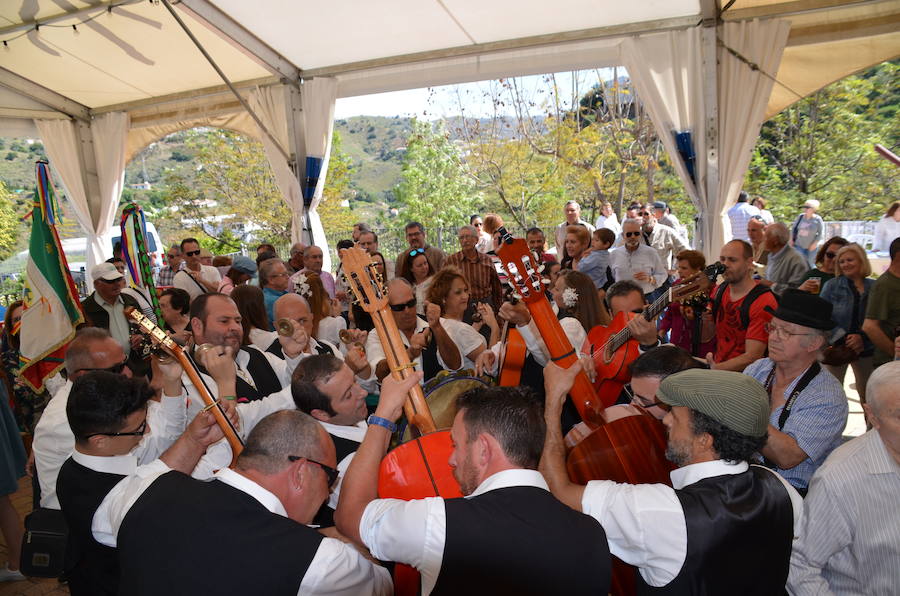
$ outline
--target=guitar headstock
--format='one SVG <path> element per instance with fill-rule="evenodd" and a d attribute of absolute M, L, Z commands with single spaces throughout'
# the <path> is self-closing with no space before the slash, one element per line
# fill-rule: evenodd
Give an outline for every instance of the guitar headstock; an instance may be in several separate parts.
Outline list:
<path fill-rule="evenodd" d="M 151 341 L 155 345 L 160 347 L 176 355 L 181 352 L 181 347 L 162 329 L 144 315 L 139 310 L 132 307 L 127 307 L 124 311 L 125 315 L 130 318 Z"/>
<path fill-rule="evenodd" d="M 374 313 L 387 306 L 388 302 L 386 288 L 382 283 L 375 264 L 365 250 L 357 248 L 348 248 L 340 251 L 342 267 L 347 286 L 352 293 L 356 301 L 363 310 L 370 313 Z"/>
<path fill-rule="evenodd" d="M 518 297 L 527 304 L 540 300 L 545 300 L 544 289 L 546 281 L 541 276 L 540 267 L 536 262 L 524 239 L 515 239 L 503 226 L 497 229 L 501 236 L 501 243 L 496 251 L 503 267 L 508 275 L 509 283 L 514 287 Z"/>
<path fill-rule="evenodd" d="M 672 293 L 672 301 L 676 301 L 683 302 L 699 294 L 708 292 L 712 285 L 720 274 L 724 273 L 726 267 L 722 263 L 716 262 L 680 283 L 673 285 L 671 289 Z"/>

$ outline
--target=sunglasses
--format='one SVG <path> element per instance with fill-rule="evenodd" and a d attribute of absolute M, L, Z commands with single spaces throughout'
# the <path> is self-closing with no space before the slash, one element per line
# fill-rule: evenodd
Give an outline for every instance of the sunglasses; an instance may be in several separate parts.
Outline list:
<path fill-rule="evenodd" d="M 651 215 L 651 213 L 646 211 L 642 211 L 638 214 L 641 216 L 647 216 Z"/>
<path fill-rule="evenodd" d="M 478 227 L 482 227 L 483 225 L 483 223 L 474 223 L 473 226 Z"/>
<path fill-rule="evenodd" d="M 408 253 L 410 257 L 413 257 L 419 254 L 424 254 L 426 249 L 422 248 L 417 248 L 410 250 L 409 253 Z"/>
<path fill-rule="evenodd" d="M 119 363 L 114 365 L 107 368 L 82 368 L 75 371 L 76 372 L 89 372 L 102 371 L 109 372 L 115 374 L 121 374 L 123 370 L 127 365 L 128 360 L 127 358 Z"/>
<path fill-rule="evenodd" d="M 637 231 L 633 232 L 625 232 L 624 235 L 626 237 L 635 237 L 640 236 L 641 232 L 640 231 Z"/>
<path fill-rule="evenodd" d="M 832 252 L 826 252 L 824 255 L 825 257 L 830 258 L 832 259 L 836 257 L 836 253 Z"/>
<path fill-rule="evenodd" d="M 187 256 L 196 256 L 200 254 L 201 252 L 201 250 L 197 249 L 199 250 L 191 251 L 186 251 L 184 254 Z"/>
<path fill-rule="evenodd" d="M 175 254 L 167 254 L 167 257 L 170 259 L 174 259 L 179 257 L 181 255 Z"/>
<path fill-rule="evenodd" d="M 389 306 L 392 311 L 397 312 L 401 312 L 409 308 L 416 308 L 417 302 L 415 297 L 409 301 L 405 303 L 397 304 L 390 304 Z"/>
<path fill-rule="evenodd" d="M 310 463 L 318 465 L 326 475 L 329 487 L 333 487 L 339 476 L 339 471 L 335 468 L 326 465 L 322 463 L 307 457 L 288 455 L 288 461 L 295 462 L 305 458 Z"/>
<path fill-rule="evenodd" d="M 98 278 L 95 282 L 95 283 L 99 282 L 112 285 L 117 284 L 122 281 L 124 280 L 124 276 L 120 277 L 113 280 L 107 280 L 102 278 Z"/>
<path fill-rule="evenodd" d="M 145 418 L 141 425 L 135 431 L 127 432 L 120 432 L 112 433 L 102 432 L 92 433 L 85 436 L 85 439 L 95 436 L 107 436 L 111 437 L 132 436 L 142 436 L 145 434 L 147 425 L 147 419 Z"/>

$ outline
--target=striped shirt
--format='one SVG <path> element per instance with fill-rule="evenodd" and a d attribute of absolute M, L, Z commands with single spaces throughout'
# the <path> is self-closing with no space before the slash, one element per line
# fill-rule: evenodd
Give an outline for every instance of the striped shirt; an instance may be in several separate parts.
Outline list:
<path fill-rule="evenodd" d="M 459 268 L 468 283 L 471 300 L 480 301 L 490 299 L 495 310 L 502 304 L 502 291 L 499 279 L 491 259 L 488 255 L 476 251 L 474 258 L 467 257 L 460 251 L 447 257 L 444 263 L 445 266 L 454 266 Z"/>
<path fill-rule="evenodd" d="M 835 450 L 813 477 L 805 504 L 805 518 L 792 553 L 788 587 L 793 595 L 841 594 L 855 596 L 886 596 L 896 594 L 900 583 L 900 518 L 897 499 L 900 494 L 900 468 L 887 451 L 878 430 L 871 430 Z"/>
<path fill-rule="evenodd" d="M 781 431 L 793 437 L 799 446 L 807 455 L 807 459 L 791 469 L 773 468 L 797 489 L 806 489 L 813 474 L 833 450 L 841 444 L 842 434 L 848 420 L 848 402 L 842 386 L 833 375 L 823 367 L 797 398 Z M 775 363 L 768 358 L 762 358 L 745 369 L 744 374 L 753 377 L 761 383 L 765 382 Z M 771 411 L 769 423 L 777 429 L 784 405 Z M 785 388 L 784 397 L 788 399 L 803 372 Z"/>

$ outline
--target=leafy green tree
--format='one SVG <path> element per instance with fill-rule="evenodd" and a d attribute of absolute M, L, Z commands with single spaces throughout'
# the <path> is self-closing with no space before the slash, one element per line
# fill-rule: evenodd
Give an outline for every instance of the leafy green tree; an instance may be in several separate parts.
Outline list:
<path fill-rule="evenodd" d="M 458 149 L 451 141 L 443 123 L 433 124 L 427 121 L 413 120 L 401 171 L 401 182 L 394 188 L 403 216 L 398 227 L 412 220 L 419 221 L 432 228 L 463 225 L 476 208 L 478 198 L 470 183 Z"/>
<path fill-rule="evenodd" d="M 23 231 L 23 226 L 15 207 L 16 203 L 13 194 L 9 192 L 5 184 L 0 181 L 0 260 L 3 260 L 12 254 Z"/>
<path fill-rule="evenodd" d="M 340 134 L 336 129 L 333 134 L 327 175 L 323 192 L 323 198 L 318 208 L 318 212 L 326 232 L 334 230 L 349 230 L 355 222 L 353 210 L 344 204 L 356 196 L 356 192 L 352 187 L 352 178 L 354 173 L 353 160 L 343 149 L 343 142 Z"/>

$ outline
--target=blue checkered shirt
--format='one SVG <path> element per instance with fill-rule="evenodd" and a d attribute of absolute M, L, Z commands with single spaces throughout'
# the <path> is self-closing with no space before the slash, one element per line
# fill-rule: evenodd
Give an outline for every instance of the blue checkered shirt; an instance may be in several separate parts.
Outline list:
<path fill-rule="evenodd" d="M 792 469 L 774 469 L 796 488 L 806 489 L 813 474 L 833 450 L 841 444 L 843 431 L 846 427 L 848 416 L 848 402 L 842 384 L 822 366 L 821 372 L 815 376 L 797 398 L 781 431 L 793 437 L 808 458 Z M 763 358 L 746 367 L 744 373 L 764 384 L 774 364 L 769 358 Z M 769 423 L 777 429 L 783 406 L 771 411 Z M 785 399 L 790 396 L 802 373 L 785 389 Z"/>

